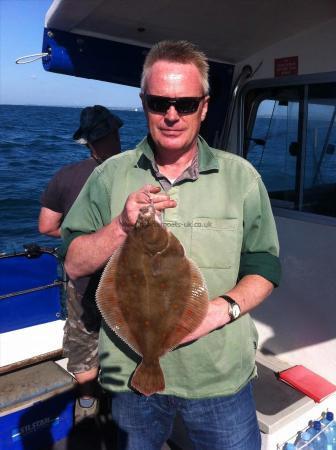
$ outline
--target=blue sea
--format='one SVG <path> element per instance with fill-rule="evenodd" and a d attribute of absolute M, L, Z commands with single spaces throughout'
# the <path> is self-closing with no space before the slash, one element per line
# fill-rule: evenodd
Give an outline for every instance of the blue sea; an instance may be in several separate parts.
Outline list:
<path fill-rule="evenodd" d="M 40 235 L 37 226 L 40 204 L 40 197 L 47 184 L 56 171 L 64 165 L 89 157 L 87 148 L 73 141 L 72 136 L 79 124 L 80 108 L 0 105 L 0 254 L 23 250 L 23 244 L 35 243 L 42 246 L 55 247 L 60 246 L 60 240 Z M 290 150 L 297 141 L 297 119 L 288 120 L 282 115 L 277 115 L 272 119 L 261 116 L 257 118 L 248 152 L 248 159 L 261 174 L 268 190 L 272 192 L 295 192 L 296 158 Z M 330 120 L 312 113 L 308 124 L 304 188 L 308 189 L 320 185 L 331 185 L 335 184 L 336 162 L 336 128 L 329 134 Z M 123 150 L 131 149 L 148 133 L 144 113 L 140 111 L 112 110 L 123 120 L 124 124 L 120 131 Z M 266 146 L 253 142 L 255 138 L 268 140 Z"/>
<path fill-rule="evenodd" d="M 25 244 L 34 243 L 47 247 L 57 247 L 60 243 L 59 239 L 47 237 L 39 234 L 37 226 L 40 204 L 40 195 L 55 172 L 64 165 L 84 159 L 88 156 L 88 149 L 72 140 L 72 135 L 79 125 L 80 108 L 33 106 L 0 105 L 0 253 L 8 253 L 22 251 Z M 123 150 L 134 148 L 146 133 L 146 123 L 143 111 L 110 110 L 115 113 L 123 120 L 124 124 L 120 131 L 122 146 Z"/>

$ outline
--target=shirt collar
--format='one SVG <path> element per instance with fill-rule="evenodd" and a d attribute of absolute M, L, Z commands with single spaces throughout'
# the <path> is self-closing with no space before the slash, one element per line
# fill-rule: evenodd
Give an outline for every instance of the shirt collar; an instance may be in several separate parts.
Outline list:
<path fill-rule="evenodd" d="M 206 142 L 201 136 L 198 136 L 197 142 L 198 150 L 198 169 L 200 173 L 210 171 L 219 171 L 219 165 L 217 159 L 211 149 Z M 154 149 L 154 144 L 150 135 L 149 135 L 141 141 L 136 148 L 139 153 L 139 159 L 136 165 L 140 168 L 145 169 L 145 170 L 151 167 L 153 168 L 157 165 L 155 164 Z"/>

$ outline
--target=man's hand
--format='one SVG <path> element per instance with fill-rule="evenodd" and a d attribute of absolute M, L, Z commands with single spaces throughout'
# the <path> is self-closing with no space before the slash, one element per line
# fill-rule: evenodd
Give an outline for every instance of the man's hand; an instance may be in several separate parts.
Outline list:
<path fill-rule="evenodd" d="M 147 184 L 137 191 L 130 194 L 127 199 L 123 210 L 119 217 L 119 222 L 122 229 L 126 234 L 135 224 L 140 210 L 144 205 L 152 204 L 158 213 L 167 208 L 173 208 L 176 206 L 176 202 L 170 198 L 167 194 L 159 194 L 162 188 L 149 184 Z"/>
<path fill-rule="evenodd" d="M 75 279 L 92 274 L 103 267 L 113 253 L 125 240 L 129 231 L 135 225 L 140 209 L 144 206 L 152 203 L 157 211 L 160 212 L 166 208 L 172 208 L 176 206 L 176 202 L 170 199 L 168 195 L 158 193 L 162 190 L 158 187 L 149 184 L 144 186 L 136 192 L 130 194 L 127 199 L 123 210 L 121 214 L 113 219 L 111 223 L 93 233 L 80 236 L 74 239 L 69 246 L 65 261 L 65 268 L 70 278 Z"/>
<path fill-rule="evenodd" d="M 257 275 L 246 275 L 238 282 L 236 286 L 229 291 L 225 293 L 234 299 L 240 305 L 241 314 L 244 314 L 252 310 L 265 300 L 271 293 L 273 289 L 273 284 L 269 281 L 261 276 Z M 188 335 L 182 340 L 181 344 L 193 341 L 206 335 L 212 331 L 225 325 L 230 322 L 229 309 L 228 302 L 220 297 L 218 297 L 209 302 L 209 306 L 207 314 L 202 322 L 196 330 Z"/>
<path fill-rule="evenodd" d="M 208 310 L 206 316 L 196 330 L 189 334 L 182 340 L 180 344 L 184 344 L 195 340 L 204 336 L 208 334 L 212 331 L 225 325 L 230 321 L 230 317 L 228 313 L 228 305 L 226 301 L 219 297 L 209 302 Z"/>

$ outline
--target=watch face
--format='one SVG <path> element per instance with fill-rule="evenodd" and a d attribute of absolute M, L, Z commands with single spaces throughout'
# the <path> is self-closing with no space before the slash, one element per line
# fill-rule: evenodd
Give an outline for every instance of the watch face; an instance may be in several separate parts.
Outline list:
<path fill-rule="evenodd" d="M 239 317 L 240 313 L 240 309 L 238 305 L 237 304 L 233 304 L 235 305 L 232 305 L 232 315 L 234 319 L 237 319 Z"/>

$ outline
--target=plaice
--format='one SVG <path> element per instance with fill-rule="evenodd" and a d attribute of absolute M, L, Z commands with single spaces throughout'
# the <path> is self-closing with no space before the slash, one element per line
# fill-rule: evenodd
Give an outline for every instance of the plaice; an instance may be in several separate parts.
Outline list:
<path fill-rule="evenodd" d="M 151 205 L 141 208 L 135 227 L 129 233 L 123 245 L 116 250 L 105 267 L 96 295 L 97 304 L 107 325 L 139 355 L 143 358 L 131 378 L 131 387 L 148 396 L 165 389 L 164 376 L 158 359 L 178 345 L 182 339 L 199 326 L 206 314 L 208 306 L 208 294 L 204 279 L 196 265 L 185 256 L 184 248 L 177 238 L 163 225 L 159 224 L 155 219 L 155 208 Z"/>

